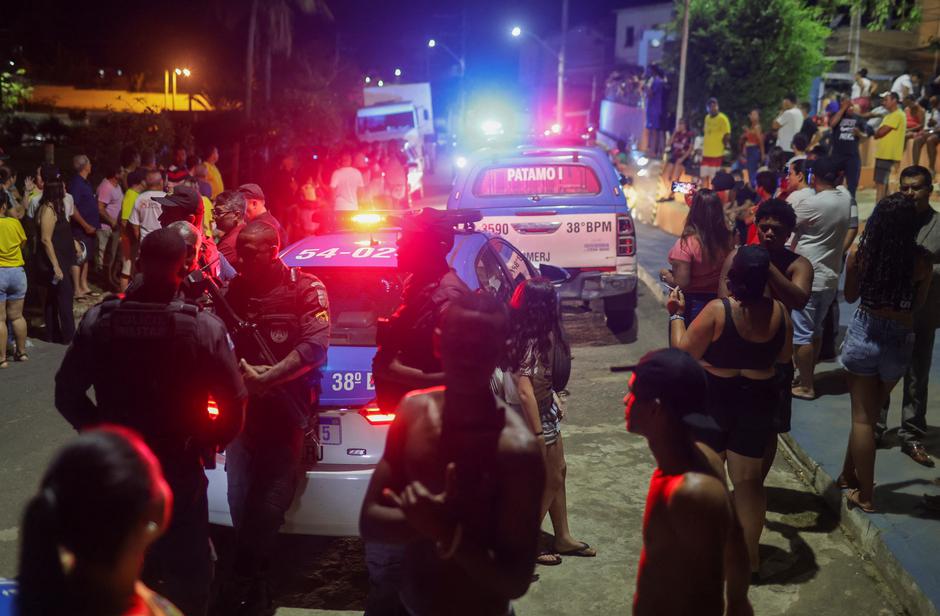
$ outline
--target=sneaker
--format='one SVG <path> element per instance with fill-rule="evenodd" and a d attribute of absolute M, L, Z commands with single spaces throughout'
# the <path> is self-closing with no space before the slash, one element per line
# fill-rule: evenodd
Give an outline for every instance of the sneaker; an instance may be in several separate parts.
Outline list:
<path fill-rule="evenodd" d="M 934 461 L 929 455 L 921 443 L 916 441 L 910 441 L 902 444 L 901 451 L 917 463 L 927 467 L 934 467 L 935 465 Z"/>

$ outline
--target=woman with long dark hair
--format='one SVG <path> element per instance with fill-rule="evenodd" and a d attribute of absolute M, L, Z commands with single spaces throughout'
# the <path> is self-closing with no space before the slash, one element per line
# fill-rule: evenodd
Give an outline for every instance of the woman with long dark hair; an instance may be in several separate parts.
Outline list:
<path fill-rule="evenodd" d="M 846 334 L 840 360 L 847 371 L 851 402 L 852 422 L 840 485 L 848 489 L 847 500 L 866 512 L 874 512 L 873 495 L 876 446 L 873 429 L 883 407 L 898 380 L 904 375 L 910 362 L 914 344 L 913 313 L 925 300 L 932 276 L 931 257 L 915 242 L 919 227 L 915 202 L 908 197 L 898 193 L 886 197 L 879 202 L 867 222 L 859 243 L 851 248 L 847 257 L 844 295 L 847 302 L 861 301 Z"/>
<path fill-rule="evenodd" d="M 82 434 L 58 452 L 44 475 L 38 492 L 27 504 L 22 524 L 18 582 L 17 614 L 21 616 L 68 614 L 82 616 L 179 616 L 180 612 L 166 600 L 149 590 L 139 579 L 146 550 L 168 526 L 172 502 L 172 495 L 154 455 L 138 436 L 126 429 L 106 426 Z"/>
<path fill-rule="evenodd" d="M 566 492 L 566 468 L 559 416 L 561 412 L 553 391 L 552 354 L 558 327 L 558 299 L 556 291 L 550 280 L 536 276 L 517 286 L 510 304 L 510 333 L 507 351 L 507 373 L 506 394 L 507 402 L 517 407 L 536 436 L 545 458 L 547 476 L 540 514 L 540 521 L 548 513 L 551 518 L 555 536 L 554 551 L 547 551 L 539 555 L 537 562 L 546 565 L 560 564 L 563 555 L 594 557 L 597 553 L 589 545 L 573 538 L 568 523 Z"/>
<path fill-rule="evenodd" d="M 723 205 L 718 193 L 705 189 L 697 192 L 693 197 L 683 232 L 667 255 L 672 269 L 663 269 L 660 273 L 661 280 L 671 287 L 681 288 L 685 298 L 685 311 L 683 315 L 688 326 L 708 303 L 717 297 L 719 281 L 723 263 L 733 247 L 733 236 L 727 224 Z"/>
<path fill-rule="evenodd" d="M 727 460 L 728 473 L 734 486 L 734 504 L 742 526 L 749 556 L 752 574 L 757 575 L 759 568 L 758 545 L 763 526 L 766 506 L 762 467 L 765 448 L 770 439 L 775 437 L 774 417 L 780 394 L 779 382 L 776 378 L 776 364 L 790 362 L 792 354 L 792 326 L 787 309 L 782 303 L 764 295 L 769 276 L 770 254 L 762 246 L 742 246 L 737 251 L 727 275 L 729 297 L 710 302 L 687 330 L 682 316 L 685 300 L 681 290 L 672 291 L 667 306 L 670 315 L 671 345 L 701 360 L 709 381 L 708 410 L 721 428 L 721 437 L 707 443 Z"/>
<path fill-rule="evenodd" d="M 47 286 L 44 310 L 47 339 L 51 342 L 69 344 L 75 332 L 73 309 L 74 296 L 73 277 L 69 275 L 71 266 L 76 265 L 76 243 L 73 237 L 64 202 L 66 191 L 60 177 L 53 181 L 46 181 L 40 201 L 39 218 L 41 248 L 38 258 L 37 268 L 39 277 Z"/>

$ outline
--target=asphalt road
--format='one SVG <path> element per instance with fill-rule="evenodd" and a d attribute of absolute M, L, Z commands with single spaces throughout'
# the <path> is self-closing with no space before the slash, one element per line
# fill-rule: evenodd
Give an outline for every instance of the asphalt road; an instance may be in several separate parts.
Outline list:
<path fill-rule="evenodd" d="M 636 361 L 646 351 L 663 345 L 666 317 L 660 305 L 641 287 L 636 329 L 618 335 L 607 330 L 601 313 L 566 306 L 565 319 L 575 349 L 567 419 L 562 428 L 568 465 L 568 497 L 571 526 L 576 536 L 599 549 L 597 559 L 567 558 L 560 567 L 539 567 L 541 578 L 517 604 L 518 614 L 628 613 L 641 543 L 641 522 L 646 492 L 653 465 L 645 441 L 624 431 L 622 399 L 626 392 L 626 376 L 609 372 L 609 366 Z M 757 614 L 902 614 L 889 589 L 875 575 L 870 564 L 861 559 L 819 497 L 810 492 L 782 452 L 768 480 L 769 512 L 762 543 L 763 574 L 769 582 L 750 591 Z M 37 342 L 29 363 L 14 364 L 0 375 L 0 576 L 15 576 L 19 517 L 24 504 L 37 485 L 43 468 L 57 447 L 70 438 L 70 429 L 52 407 L 52 380 L 64 349 Z M 358 539 L 282 536 L 275 561 L 274 582 L 282 614 L 346 612 L 361 611 L 368 581 Z M 224 572 L 230 545 L 230 530 L 216 529 L 215 538 Z"/>

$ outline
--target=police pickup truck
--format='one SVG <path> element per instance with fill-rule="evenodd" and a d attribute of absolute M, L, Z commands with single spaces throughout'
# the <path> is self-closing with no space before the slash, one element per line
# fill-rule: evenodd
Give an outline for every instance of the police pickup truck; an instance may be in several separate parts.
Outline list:
<path fill-rule="evenodd" d="M 617 330 L 628 329 L 633 323 L 636 304 L 637 267 L 634 223 L 619 182 L 620 177 L 602 150 L 589 147 L 521 147 L 507 149 L 482 150 L 469 159 L 457 176 L 446 206 L 449 210 L 472 209 L 481 211 L 484 219 L 478 225 L 479 230 L 505 238 L 536 265 L 545 263 L 564 268 L 572 277 L 559 288 L 561 299 L 589 301 L 603 298 L 608 325 Z"/>

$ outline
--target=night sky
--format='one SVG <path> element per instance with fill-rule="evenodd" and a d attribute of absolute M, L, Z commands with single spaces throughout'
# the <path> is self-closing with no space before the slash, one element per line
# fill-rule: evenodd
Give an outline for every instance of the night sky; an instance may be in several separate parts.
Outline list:
<path fill-rule="evenodd" d="M 92 3 L 76 3 L 48 0 L 9 3 L 0 22 L 0 53 L 13 53 L 9 45 L 21 45 L 26 58 L 45 81 L 74 82 L 76 73 L 89 74 L 101 67 L 112 70 L 147 72 L 151 80 L 158 78 L 166 66 L 189 65 L 203 78 L 229 82 L 230 72 L 240 77 L 243 67 L 247 0 L 166 0 L 159 2 L 125 2 L 102 0 Z M 424 80 L 430 67 L 432 79 L 444 79 L 455 64 L 443 50 L 428 51 L 425 41 L 433 36 L 460 54 L 462 13 L 466 19 L 467 78 L 471 83 L 510 84 L 518 78 L 518 45 L 506 33 L 517 22 L 547 38 L 560 28 L 561 0 L 412 0 L 408 2 L 367 0 L 334 0 L 327 2 L 337 19 L 333 25 L 316 18 L 300 17 L 295 21 L 295 49 L 299 53 L 326 54 L 337 40 L 342 57 L 355 69 L 389 77 L 396 65 L 405 70 L 405 79 Z M 573 0 L 570 9 L 570 25 L 601 20 L 619 5 L 635 4 L 637 0 Z M 52 66 L 59 67 L 54 75 L 49 73 Z"/>

